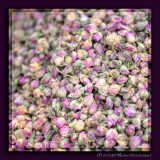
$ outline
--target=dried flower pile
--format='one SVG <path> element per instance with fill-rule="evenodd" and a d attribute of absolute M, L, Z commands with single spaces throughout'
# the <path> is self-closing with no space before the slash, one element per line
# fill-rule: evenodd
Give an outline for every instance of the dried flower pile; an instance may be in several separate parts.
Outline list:
<path fill-rule="evenodd" d="M 151 140 L 151 13 L 150 9 L 60 9 L 46 10 L 24 9 L 17 12 L 13 11 L 9 28 L 9 151 L 149 151 Z"/>

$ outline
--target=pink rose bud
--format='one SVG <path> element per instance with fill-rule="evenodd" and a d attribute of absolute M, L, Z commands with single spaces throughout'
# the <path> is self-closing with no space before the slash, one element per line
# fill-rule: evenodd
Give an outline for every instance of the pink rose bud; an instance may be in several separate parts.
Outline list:
<path fill-rule="evenodd" d="M 56 142 L 52 141 L 50 141 L 49 144 L 49 148 L 54 149 L 58 148 L 58 146 Z"/>
<path fill-rule="evenodd" d="M 94 114 L 95 113 L 97 108 L 97 104 L 95 103 L 93 103 L 89 108 L 89 112 L 90 114 Z"/>
<path fill-rule="evenodd" d="M 83 145 L 88 143 L 88 139 L 87 135 L 83 130 L 79 135 L 78 141 L 80 145 Z"/>
<path fill-rule="evenodd" d="M 61 106 L 66 107 L 68 108 L 70 105 L 70 103 L 67 98 L 62 98 L 61 103 L 60 101 Z"/>
<path fill-rule="evenodd" d="M 106 122 L 108 127 L 110 128 L 110 127 L 115 125 L 117 123 L 118 117 L 117 115 L 111 114 L 113 115 L 108 115 L 107 118 Z"/>
<path fill-rule="evenodd" d="M 39 130 L 42 129 L 43 125 L 43 121 L 40 119 L 38 120 L 33 123 L 33 127 L 35 130 Z"/>
<path fill-rule="evenodd" d="M 99 54 L 103 52 L 103 46 L 100 44 L 99 43 L 96 47 L 96 50 Z"/>
<path fill-rule="evenodd" d="M 56 123 L 56 127 L 61 128 L 66 124 L 66 120 L 62 117 L 61 118 L 57 118 Z"/>
<path fill-rule="evenodd" d="M 13 134 L 11 137 L 10 143 L 12 144 L 16 144 L 16 138 Z"/>
<path fill-rule="evenodd" d="M 57 78 L 58 76 L 58 72 L 55 66 L 54 68 L 53 66 L 52 71 L 52 76 L 53 78 Z"/>
<path fill-rule="evenodd" d="M 68 141 L 64 139 L 65 140 L 61 140 L 60 143 L 60 147 L 63 148 L 69 148 L 69 146 L 70 146 Z"/>
<path fill-rule="evenodd" d="M 59 132 L 62 137 L 69 137 L 70 135 L 70 134 L 71 129 L 67 126 L 63 126 L 65 127 L 60 128 Z"/>
<path fill-rule="evenodd" d="M 90 67 L 93 66 L 94 61 L 93 60 L 91 57 L 89 58 L 87 58 L 85 62 L 86 67 Z"/>
<path fill-rule="evenodd" d="M 51 124 L 48 122 L 47 121 L 43 127 L 42 132 L 42 134 L 44 134 L 50 130 L 51 128 Z"/>
<path fill-rule="evenodd" d="M 117 78 L 117 82 L 120 84 L 126 83 L 125 82 L 129 79 L 125 76 L 119 76 Z"/>
<path fill-rule="evenodd" d="M 98 126 L 97 129 L 96 136 L 101 136 L 99 137 L 104 136 L 105 136 L 105 131 L 106 131 L 105 127 L 101 126 Z"/>
<path fill-rule="evenodd" d="M 58 91 L 58 96 L 62 98 L 65 97 L 66 97 L 67 93 L 66 87 L 65 86 L 61 87 Z"/>
<path fill-rule="evenodd" d="M 116 142 L 114 140 L 110 139 L 106 139 L 104 143 L 105 148 L 109 148 L 107 149 L 113 148 L 114 145 L 115 147 Z"/>
<path fill-rule="evenodd" d="M 25 139 L 20 138 L 18 139 L 17 139 L 16 143 L 16 147 L 19 149 L 24 149 L 24 148 L 27 144 L 27 140 Z"/>
<path fill-rule="evenodd" d="M 101 111 L 97 111 L 91 118 L 94 120 L 98 119 L 101 115 Z"/>
<path fill-rule="evenodd" d="M 91 92 L 93 89 L 93 84 L 89 82 L 89 84 L 88 82 L 85 86 L 85 90 L 84 88 L 85 92 Z"/>
<path fill-rule="evenodd" d="M 73 118 L 78 119 L 79 119 L 80 115 L 80 113 L 74 113 Z"/>
<path fill-rule="evenodd" d="M 122 17 L 116 16 L 112 16 L 111 18 L 111 22 L 116 23 L 120 23 L 122 21 Z"/>
<path fill-rule="evenodd" d="M 113 101 L 111 96 L 108 96 L 106 99 L 106 103 L 108 107 L 112 108 L 113 106 Z"/>
<path fill-rule="evenodd" d="M 123 74 L 128 74 L 129 72 L 128 68 L 126 67 L 128 66 L 122 65 L 120 69 L 120 72 Z"/>
<path fill-rule="evenodd" d="M 131 15 L 133 14 L 126 14 L 124 17 L 122 23 L 123 21 L 123 24 L 127 25 L 132 23 L 134 19 L 135 18 Z"/>
<path fill-rule="evenodd" d="M 92 40 L 99 41 L 102 37 L 102 33 L 100 32 L 96 33 L 95 33 L 92 38 Z"/>
<path fill-rule="evenodd" d="M 141 143 L 141 137 L 139 136 L 132 136 L 130 140 L 129 144 L 131 148 L 132 149 L 136 149 L 140 147 Z"/>
<path fill-rule="evenodd" d="M 134 43 L 136 39 L 136 37 L 135 33 L 128 32 L 127 31 L 126 36 L 128 43 Z"/>
<path fill-rule="evenodd" d="M 135 108 L 131 106 L 129 106 L 126 108 L 125 115 L 127 115 L 127 117 L 131 117 L 135 116 L 136 112 Z"/>
<path fill-rule="evenodd" d="M 32 128 L 27 128 L 26 126 L 23 130 L 23 135 L 26 137 L 30 137 L 32 133 Z"/>
<path fill-rule="evenodd" d="M 84 98 L 84 104 L 87 106 L 91 106 L 92 105 L 94 101 L 93 94 L 90 94 Z"/>
<path fill-rule="evenodd" d="M 72 142 L 76 142 L 79 136 L 79 134 L 77 133 L 73 133 L 71 136 L 71 140 Z"/>
<path fill-rule="evenodd" d="M 30 87 L 38 87 L 39 83 L 39 81 L 38 80 L 34 80 L 30 83 Z"/>
<path fill-rule="evenodd" d="M 43 148 L 42 143 L 43 142 L 37 142 L 39 143 L 35 143 L 34 146 L 35 151 L 42 151 Z"/>
<path fill-rule="evenodd" d="M 151 70 L 147 67 L 145 67 L 141 69 L 141 75 L 143 76 L 147 76 L 151 75 Z"/>
<path fill-rule="evenodd" d="M 117 133 L 116 129 L 109 129 L 106 133 L 106 139 L 111 140 L 116 140 L 118 136 L 118 131 Z"/>
<path fill-rule="evenodd" d="M 128 136 L 133 136 L 135 133 L 135 125 L 128 125 L 126 129 L 126 132 Z"/>
<path fill-rule="evenodd" d="M 74 50 L 72 53 L 72 60 L 74 63 L 77 59 L 77 54 Z"/>
<path fill-rule="evenodd" d="M 15 104 L 18 105 L 22 105 L 24 103 L 24 99 L 23 95 L 19 95 L 14 101 Z"/>
<path fill-rule="evenodd" d="M 88 39 L 84 42 L 84 48 L 85 50 L 89 50 L 92 46 L 92 42 Z"/>
<path fill-rule="evenodd" d="M 136 64 L 140 59 L 140 58 L 138 54 L 133 54 L 133 59 L 135 62 Z"/>
<path fill-rule="evenodd" d="M 118 94 L 120 90 L 120 86 L 117 84 L 113 84 L 109 86 L 109 94 Z"/>
<path fill-rule="evenodd" d="M 107 25 L 107 29 L 111 31 L 115 31 L 116 29 L 116 23 L 108 23 Z"/>
<path fill-rule="evenodd" d="M 74 92 L 74 85 L 72 84 L 67 84 L 66 89 L 70 92 Z"/>

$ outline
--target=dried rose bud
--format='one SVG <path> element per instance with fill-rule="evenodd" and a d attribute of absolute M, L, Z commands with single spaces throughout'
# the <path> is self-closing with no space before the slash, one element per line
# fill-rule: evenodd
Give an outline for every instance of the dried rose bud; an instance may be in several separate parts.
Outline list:
<path fill-rule="evenodd" d="M 70 127 L 66 126 L 65 126 L 61 128 L 60 127 L 59 133 L 60 133 L 62 137 L 69 137 L 70 135 L 70 130 L 71 132 Z"/>
<path fill-rule="evenodd" d="M 93 94 L 90 94 L 84 98 L 84 104 L 87 106 L 91 106 L 92 105 L 94 101 Z"/>
<path fill-rule="evenodd" d="M 61 106 L 66 107 L 68 108 L 70 105 L 70 101 L 69 103 L 68 99 L 64 98 L 62 98 L 61 103 L 60 101 Z"/>
<path fill-rule="evenodd" d="M 44 134 L 50 130 L 51 128 L 51 124 L 48 122 L 46 122 L 43 127 L 42 132 L 42 134 Z"/>
<path fill-rule="evenodd" d="M 75 147 L 71 147 L 70 151 L 80 151 L 80 150 L 79 146 L 73 146 Z"/>
<path fill-rule="evenodd" d="M 79 136 L 79 134 L 77 133 L 73 133 L 71 136 L 71 141 L 73 142 L 77 141 L 77 140 Z"/>
<path fill-rule="evenodd" d="M 116 27 L 116 23 L 108 23 L 107 25 L 107 29 L 113 32 L 114 30 L 115 32 L 117 25 Z"/>
<path fill-rule="evenodd" d="M 61 66 L 62 62 L 64 62 L 64 58 L 62 57 L 57 56 L 54 58 L 54 62 L 56 66 Z"/>
<path fill-rule="evenodd" d="M 58 118 L 57 117 L 56 123 L 56 127 L 61 128 L 66 124 L 66 120 L 62 117 Z"/>
<path fill-rule="evenodd" d="M 74 92 L 74 85 L 72 84 L 68 84 L 67 83 L 66 88 L 69 92 Z"/>
<path fill-rule="evenodd" d="M 68 143 L 67 139 L 63 139 L 61 140 L 60 141 L 60 147 L 63 148 L 69 148 L 70 146 L 69 141 Z"/>
<path fill-rule="evenodd" d="M 127 135 L 132 136 L 135 134 L 135 126 L 133 125 L 128 125 L 126 129 L 126 131 Z"/>
<path fill-rule="evenodd" d="M 17 139 L 16 143 L 16 147 L 20 149 L 24 149 L 24 148 L 27 144 L 27 140 L 25 139 L 20 138 L 18 139 Z"/>
<path fill-rule="evenodd" d="M 142 123 L 142 124 L 144 128 L 148 128 L 151 127 L 151 118 L 145 118 Z"/>
<path fill-rule="evenodd" d="M 118 94 L 120 90 L 120 86 L 117 84 L 113 84 L 109 86 L 109 94 Z"/>
<path fill-rule="evenodd" d="M 84 95 L 84 87 L 81 88 L 76 90 L 75 89 L 74 97 L 73 95 L 74 99 L 76 99 L 82 96 L 83 93 Z"/>
<path fill-rule="evenodd" d="M 30 63 L 30 67 L 29 65 L 30 69 L 31 72 L 36 72 L 40 70 L 41 68 L 38 63 L 34 62 L 36 63 Z"/>
<path fill-rule="evenodd" d="M 128 43 L 126 43 L 125 46 L 125 50 L 131 53 L 133 53 L 137 52 L 137 48 L 132 45 Z M 129 56 L 125 56 L 126 58 L 130 58 L 132 56 L 127 55 Z M 125 53 L 127 52 L 123 52 L 123 54 Z"/>
<path fill-rule="evenodd" d="M 119 134 L 116 140 L 119 145 L 123 147 L 127 147 L 128 143 L 128 139 L 126 135 L 122 134 Z"/>
<path fill-rule="evenodd" d="M 99 41 L 102 37 L 102 33 L 100 32 L 98 32 L 94 34 L 93 33 L 92 40 Z"/>
<path fill-rule="evenodd" d="M 45 139 L 50 140 L 52 139 L 53 135 L 55 132 L 54 130 L 50 130 L 47 132 L 45 132 L 44 137 Z"/>
<path fill-rule="evenodd" d="M 43 121 L 40 119 L 38 120 L 33 123 L 33 127 L 35 130 L 39 130 L 42 129 L 43 125 Z"/>
<path fill-rule="evenodd" d="M 58 146 L 56 142 L 52 141 L 50 141 L 49 144 L 49 148 L 54 149 L 54 148 L 58 148 Z"/>
<path fill-rule="evenodd" d="M 16 138 L 13 134 L 11 137 L 10 143 L 12 144 L 16 144 Z"/>
<path fill-rule="evenodd" d="M 88 131 L 87 135 L 89 139 L 93 142 L 96 140 L 95 133 L 92 131 Z"/>
<path fill-rule="evenodd" d="M 134 33 L 130 32 L 128 32 L 127 31 L 126 36 L 128 43 L 134 43 L 136 39 L 135 33 L 133 32 Z"/>
<path fill-rule="evenodd" d="M 135 149 L 140 147 L 141 143 L 141 137 L 139 136 L 132 136 L 130 140 L 129 144 L 131 148 L 131 149 Z"/>
<path fill-rule="evenodd" d="M 142 147 L 142 151 L 150 151 L 150 144 L 146 143 L 142 143 L 140 146 L 141 149 Z"/>
<path fill-rule="evenodd" d="M 97 108 L 97 104 L 95 103 L 93 103 L 89 108 L 89 112 L 90 114 L 94 114 L 96 112 Z"/>
<path fill-rule="evenodd" d="M 103 52 L 103 46 L 101 44 L 97 44 L 95 48 L 96 48 L 97 53 L 99 53 L 99 54 Z"/>
<path fill-rule="evenodd" d="M 41 142 L 37 142 L 39 143 L 35 143 L 34 146 L 35 151 L 41 151 L 43 147 Z"/>
<path fill-rule="evenodd" d="M 73 118 L 78 119 L 80 118 L 80 113 L 74 113 L 73 116 Z"/>
<path fill-rule="evenodd" d="M 94 120 L 98 119 L 101 115 L 101 111 L 99 111 L 95 112 L 95 113 L 91 118 Z"/>
<path fill-rule="evenodd" d="M 82 131 L 84 128 L 85 124 L 83 120 L 78 120 L 74 125 L 74 129 L 78 132 Z"/>
<path fill-rule="evenodd" d="M 151 48 L 151 37 L 147 37 L 144 42 L 144 43 L 147 48 Z"/>
<path fill-rule="evenodd" d="M 14 104 L 18 105 L 22 105 L 24 103 L 24 99 L 23 95 L 19 95 L 14 101 Z"/>
<path fill-rule="evenodd" d="M 98 126 L 97 129 L 96 136 L 105 136 L 106 131 L 107 129 L 103 126 Z"/>
<path fill-rule="evenodd" d="M 131 117 L 135 116 L 136 112 L 135 108 L 131 106 L 129 106 L 126 108 L 125 115 L 127 115 L 127 117 Z"/>
<path fill-rule="evenodd" d="M 129 72 L 128 68 L 126 67 L 128 66 L 122 65 L 120 69 L 120 72 L 123 74 L 128 74 Z"/>
<path fill-rule="evenodd" d="M 44 140 L 42 143 L 42 147 L 46 149 L 49 148 L 50 142 L 48 140 Z"/>
<path fill-rule="evenodd" d="M 113 114 L 109 115 L 108 114 L 106 121 L 107 125 L 109 128 L 117 123 L 118 117 L 117 115 Z"/>
<path fill-rule="evenodd" d="M 151 74 L 151 70 L 147 67 L 145 67 L 141 69 L 141 75 L 143 76 L 147 76 Z"/>
<path fill-rule="evenodd" d="M 56 67 L 53 67 L 52 70 L 52 74 L 53 78 L 57 78 L 58 76 L 58 72 Z"/>
<path fill-rule="evenodd" d="M 111 108 L 113 107 L 113 100 L 111 96 L 108 96 L 106 99 L 106 105 Z"/>
<path fill-rule="evenodd" d="M 123 24 L 127 25 L 132 23 L 134 19 L 134 15 L 133 17 L 132 14 L 126 14 L 123 18 L 123 22 L 122 20 Z"/>
<path fill-rule="evenodd" d="M 18 129 L 22 129 L 26 126 L 27 122 L 25 121 L 21 121 L 18 126 Z"/>
<path fill-rule="evenodd" d="M 77 58 L 77 54 L 74 50 L 72 53 L 72 61 L 75 62 Z"/>
<path fill-rule="evenodd" d="M 58 90 L 58 96 L 61 97 L 61 98 L 66 97 L 67 93 L 66 87 L 64 86 L 59 89 L 61 90 Z"/>
<path fill-rule="evenodd" d="M 23 130 L 23 135 L 26 137 L 30 137 L 32 133 L 32 128 L 28 128 L 27 125 Z"/>
<path fill-rule="evenodd" d="M 80 119 L 82 120 L 86 120 L 88 118 L 87 114 L 80 114 Z"/>
<path fill-rule="evenodd" d="M 42 92 L 41 91 L 39 88 L 37 88 L 33 90 L 33 96 L 36 98 L 40 98 Z"/>
<path fill-rule="evenodd" d="M 27 113 L 27 107 L 23 105 L 19 106 L 15 109 L 17 115 L 22 115 L 26 113 Z"/>
<path fill-rule="evenodd" d="M 82 145 L 87 144 L 89 140 L 88 139 L 87 134 L 83 131 L 79 133 L 78 141 L 80 145 Z"/>
<path fill-rule="evenodd" d="M 144 30 L 147 26 L 148 25 L 148 21 L 143 21 L 145 22 L 138 22 L 136 25 L 137 30 L 140 31 Z"/>
<path fill-rule="evenodd" d="M 121 36 L 117 35 L 117 33 L 115 32 L 110 33 L 112 34 L 107 35 L 106 39 L 106 43 L 109 45 L 113 46 L 119 43 L 121 39 Z"/>
<path fill-rule="evenodd" d="M 20 55 L 14 59 L 14 65 L 17 67 L 21 66 L 23 64 L 24 60 L 24 56 Z"/>
<path fill-rule="evenodd" d="M 111 21 L 114 23 L 120 23 L 122 21 L 122 17 L 116 16 L 111 16 Z"/>
<path fill-rule="evenodd" d="M 105 148 L 113 148 L 114 145 L 115 147 L 116 142 L 114 140 L 110 139 L 106 139 L 104 143 Z"/>
<path fill-rule="evenodd" d="M 104 144 L 105 138 L 101 137 L 103 138 L 98 138 L 97 141 L 96 141 L 99 146 L 103 146 Z"/>
<path fill-rule="evenodd" d="M 79 81 L 78 77 L 74 76 L 75 77 L 71 77 L 69 80 L 71 83 L 76 85 L 77 83 L 78 85 L 80 81 Z"/>
<path fill-rule="evenodd" d="M 39 81 L 38 80 L 34 80 L 30 83 L 30 87 L 38 87 L 39 83 Z"/>
<path fill-rule="evenodd" d="M 122 131 L 125 130 L 126 127 L 125 124 L 126 123 L 120 122 L 118 123 L 117 124 L 117 129 L 118 131 Z"/>

